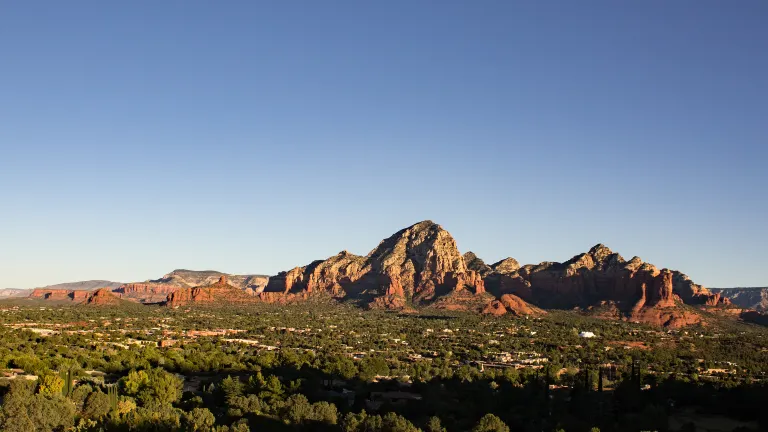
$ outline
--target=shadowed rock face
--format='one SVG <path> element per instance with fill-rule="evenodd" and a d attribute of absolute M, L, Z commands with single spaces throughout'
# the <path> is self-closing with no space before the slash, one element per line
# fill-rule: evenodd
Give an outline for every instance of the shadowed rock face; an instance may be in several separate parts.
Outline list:
<path fill-rule="evenodd" d="M 700 315 L 683 309 L 679 304 L 683 298 L 694 304 L 719 305 L 723 303 L 717 295 L 712 295 L 704 288 L 694 284 L 684 275 L 664 269 L 660 270 L 636 256 L 628 261 L 602 244 L 598 244 L 586 253 L 580 254 L 563 263 L 548 262 L 520 267 L 516 260 L 509 258 L 492 265 L 493 272 L 484 277 L 489 291 L 498 296 L 513 294 L 525 301 L 543 308 L 571 309 L 575 307 L 586 308 L 608 303 L 614 305 L 621 316 L 628 320 L 673 327 L 678 327 L 700 322 Z M 498 307 L 494 306 L 489 312 L 498 313 Z M 677 285 L 682 295 L 674 291 Z"/>
<path fill-rule="evenodd" d="M 768 311 L 768 288 L 753 287 L 755 288 L 711 288 L 710 291 L 716 294 L 720 294 L 721 298 L 725 298 L 736 306 L 747 309 L 753 309 L 757 311 L 764 312 Z"/>
<path fill-rule="evenodd" d="M 608 304 L 616 311 L 611 316 L 633 321 L 676 327 L 700 322 L 700 315 L 683 307 L 683 301 L 693 304 L 717 306 L 725 304 L 720 297 L 693 283 L 681 273 L 658 268 L 635 257 L 628 261 L 601 244 L 562 263 L 552 262 L 522 266 L 513 258 L 507 258 L 489 266 L 473 253 L 460 254 L 452 235 L 431 221 L 423 221 L 402 230 L 384 240 L 365 257 L 342 252 L 326 260 L 316 261 L 305 267 L 298 267 L 273 277 L 260 297 L 266 301 L 286 301 L 315 293 L 328 293 L 339 298 L 364 299 L 370 307 L 403 309 L 411 305 L 432 305 L 447 309 L 478 310 L 492 314 L 538 315 L 545 312 L 540 308 L 585 309 Z"/>
<path fill-rule="evenodd" d="M 428 304 L 454 291 L 465 290 L 473 294 L 481 294 L 485 291 L 482 276 L 476 271 L 468 269 L 451 235 L 440 226 L 430 221 L 423 221 L 402 230 L 384 240 L 365 257 L 354 255 L 344 251 L 326 260 L 314 262 L 308 266 L 295 268 L 271 278 L 265 293 L 309 293 L 326 292 L 335 296 L 367 299 L 373 307 L 402 308 L 410 301 L 419 304 Z"/>
<path fill-rule="evenodd" d="M 466 252 L 463 256 L 465 262 L 468 269 L 475 271 L 481 275 L 484 279 L 488 275 L 494 271 L 492 267 L 487 265 L 483 260 L 479 258 L 472 252 Z"/>

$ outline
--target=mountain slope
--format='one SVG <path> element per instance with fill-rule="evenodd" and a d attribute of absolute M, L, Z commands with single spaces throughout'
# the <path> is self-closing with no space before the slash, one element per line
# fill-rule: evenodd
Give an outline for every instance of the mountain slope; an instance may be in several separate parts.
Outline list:
<path fill-rule="evenodd" d="M 90 280 L 86 281 L 63 283 L 35 288 L 42 290 L 68 290 L 73 291 L 78 290 L 91 291 L 100 288 L 116 288 L 122 285 L 122 283 L 118 282 L 103 280 Z"/>
<path fill-rule="evenodd" d="M 635 257 L 628 261 L 602 244 L 598 244 L 585 253 L 577 255 L 565 262 L 544 262 L 537 265 L 527 265 L 520 267 L 516 260 L 509 258 L 492 265 L 494 271 L 485 277 L 489 291 L 496 295 L 513 294 L 532 304 L 545 308 L 573 309 L 608 305 L 627 320 L 676 327 L 701 322 L 701 317 L 678 305 L 685 303 L 716 306 L 724 304 L 719 295 L 711 293 L 701 286 L 693 284 L 688 277 L 680 273 L 658 268 Z"/>
<path fill-rule="evenodd" d="M 23 289 L 5 288 L 0 290 L 0 299 L 13 298 L 25 297 L 32 293 L 32 289 Z"/>
<path fill-rule="evenodd" d="M 264 275 L 233 275 L 215 271 L 197 271 L 181 269 L 177 269 L 165 275 L 159 279 L 149 281 L 150 283 L 175 286 L 187 288 L 209 285 L 216 283 L 222 276 L 226 276 L 229 284 L 243 290 L 249 289 L 256 293 L 261 292 L 266 285 L 269 277 Z"/>
<path fill-rule="evenodd" d="M 482 278 L 478 272 L 468 269 L 451 235 L 441 227 L 431 221 L 423 221 L 399 231 L 385 239 L 364 258 L 344 251 L 328 259 L 319 261 L 278 274 L 269 281 L 265 293 L 308 293 L 325 292 L 337 297 L 362 300 L 373 307 L 402 308 L 411 302 L 422 305 L 432 303 L 452 293 L 464 290 L 472 295 L 482 294 L 484 290 Z"/>
<path fill-rule="evenodd" d="M 728 299 L 733 305 L 743 308 L 764 312 L 768 311 L 768 287 L 756 287 L 752 288 L 711 288 L 710 291 L 723 297 Z"/>
<path fill-rule="evenodd" d="M 248 294 L 243 290 L 230 284 L 226 275 L 222 275 L 215 283 L 197 287 L 185 288 L 180 288 L 168 294 L 165 305 L 169 307 L 177 307 L 190 304 L 225 304 L 256 302 L 256 298 Z"/>

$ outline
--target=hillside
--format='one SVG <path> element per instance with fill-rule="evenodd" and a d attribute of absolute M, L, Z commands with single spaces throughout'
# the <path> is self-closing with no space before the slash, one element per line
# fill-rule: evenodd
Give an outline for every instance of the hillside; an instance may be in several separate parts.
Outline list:
<path fill-rule="evenodd" d="M 113 289 L 122 285 L 122 283 L 118 282 L 103 280 L 89 280 L 87 281 L 83 281 L 63 283 L 41 287 L 36 288 L 36 289 L 56 291 L 57 290 L 66 290 L 71 291 L 78 290 L 91 291 L 100 288 L 109 288 Z"/>
<path fill-rule="evenodd" d="M 565 262 L 548 262 L 522 266 L 511 257 L 490 265 L 471 252 L 461 255 L 451 234 L 432 221 L 422 221 L 400 231 L 385 239 L 365 257 L 344 251 L 329 258 L 283 272 L 271 278 L 261 298 L 270 301 L 292 296 L 324 292 L 343 300 L 352 300 L 373 307 L 400 309 L 412 306 L 430 306 L 453 309 L 478 310 L 493 314 L 514 313 L 525 314 L 546 309 L 602 309 L 605 317 L 619 317 L 626 320 L 673 327 L 702 323 L 703 317 L 688 305 L 721 308 L 728 307 L 729 301 L 690 280 L 687 276 L 679 272 L 657 267 L 637 257 L 627 260 L 601 243 Z"/>
<path fill-rule="evenodd" d="M 745 288 L 711 288 L 710 291 L 719 294 L 730 301 L 733 305 L 747 309 L 752 309 L 763 312 L 768 311 L 768 287 L 747 287 Z"/>
<path fill-rule="evenodd" d="M 765 310 L 767 290 L 708 290 L 681 272 L 658 267 L 637 257 L 627 260 L 601 243 L 563 262 L 546 262 L 522 265 L 512 256 L 489 265 L 472 252 L 461 253 L 453 236 L 437 223 L 427 220 L 407 227 L 384 239 L 365 256 L 346 251 L 269 277 L 261 275 L 230 275 L 216 271 L 175 270 L 158 279 L 119 285 L 109 281 L 90 281 L 56 285 L 32 291 L 31 298 L 81 303 L 89 300 L 89 292 L 79 288 L 110 288 L 116 298 L 141 303 L 162 303 L 172 307 L 195 304 L 225 305 L 258 301 L 284 303 L 301 301 L 318 295 L 375 309 L 411 310 L 418 307 L 472 311 L 495 315 L 542 315 L 549 309 L 577 310 L 594 316 L 676 328 L 693 324 L 707 324 L 707 311 L 719 316 L 739 317 L 741 308 Z M 117 303 L 103 292 L 92 300 L 103 305 Z M 733 300 L 739 308 L 730 306 Z"/>

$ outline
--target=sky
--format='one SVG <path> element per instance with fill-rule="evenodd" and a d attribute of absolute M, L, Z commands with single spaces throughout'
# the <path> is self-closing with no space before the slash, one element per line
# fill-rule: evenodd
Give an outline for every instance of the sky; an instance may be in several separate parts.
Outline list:
<path fill-rule="evenodd" d="M 768 286 L 768 169 L 768 3 L 761 0 L 730 2 L 702 0 L 584 1 L 278 1 L 114 1 L 0 2 L 0 287 L 27 288 L 78 280 L 140 281 L 159 277 L 177 268 L 272 274 L 347 250 L 364 255 L 397 230 L 429 218 L 451 232 L 462 252 L 471 250 L 489 263 L 510 256 L 524 263 L 566 260 L 600 242 L 629 258 L 636 255 L 658 266 L 681 270 L 706 287 Z"/>

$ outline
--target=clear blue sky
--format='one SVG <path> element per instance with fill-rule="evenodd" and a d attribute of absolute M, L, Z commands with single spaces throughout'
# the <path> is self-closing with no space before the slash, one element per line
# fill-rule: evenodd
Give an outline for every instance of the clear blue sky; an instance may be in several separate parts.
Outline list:
<path fill-rule="evenodd" d="M 0 287 L 31 287 L 60 282 L 99 278 L 123 281 L 153 279 L 175 268 L 212 269 L 235 273 L 274 273 L 343 251 L 366 254 L 384 237 L 419 220 L 432 219 L 451 231 L 462 251 L 472 250 L 489 262 L 511 255 L 526 263 L 567 259 L 601 241 L 628 258 L 636 254 L 658 266 L 680 269 L 707 286 L 768 285 L 768 169 L 768 1 L 718 1 L 340 1 L 43 1 L 4 1 L 0 7 Z"/>

